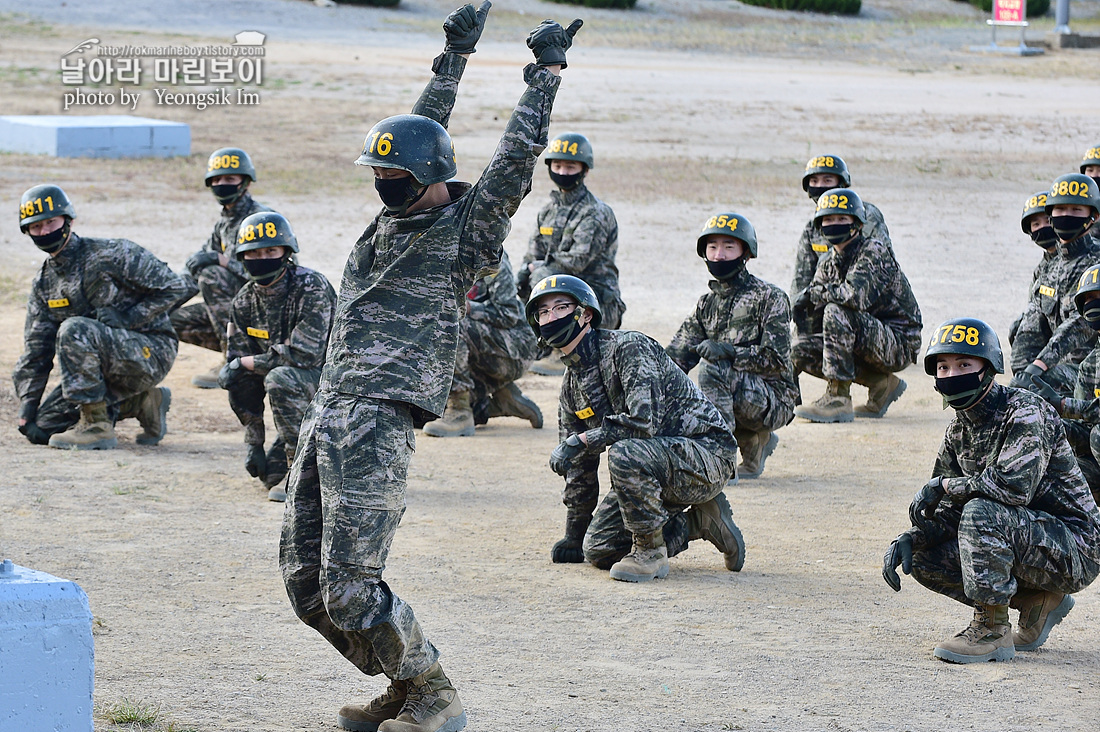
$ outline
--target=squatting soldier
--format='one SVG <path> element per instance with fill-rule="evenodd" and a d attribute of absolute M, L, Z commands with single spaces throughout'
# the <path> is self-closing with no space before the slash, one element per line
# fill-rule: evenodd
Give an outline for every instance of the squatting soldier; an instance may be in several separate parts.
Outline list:
<path fill-rule="evenodd" d="M 545 20 L 526 39 L 538 62 L 523 69 L 527 86 L 482 177 L 473 185 L 448 182 L 456 172 L 453 146 L 446 128 L 466 60 L 480 35 L 491 3 L 485 1 L 476 12 L 470 4 L 458 9 L 446 20 L 447 47 L 433 64 L 434 75 L 411 114 L 384 119 L 369 130 L 359 164 L 373 167 L 376 189 L 385 206 L 354 245 L 345 269 L 320 387 L 303 420 L 298 453 L 290 472 L 281 546 L 282 573 L 294 611 L 367 675 L 385 674 L 392 682 L 384 694 L 367 704 L 346 705 L 337 718 L 345 729 L 387 732 L 457 732 L 467 721 L 456 691 L 439 666 L 437 649 L 427 640 L 409 605 L 395 595 L 382 578 L 385 560 L 405 506 L 406 477 L 417 425 L 443 413 L 455 364 L 462 304 L 479 271 L 497 267 L 512 216 L 531 185 L 531 175 L 546 140 L 551 109 L 578 20 L 567 29 Z"/>
<path fill-rule="evenodd" d="M 1084 155 L 1080 165 L 1080 173 L 1091 177 L 1097 184 L 1100 188 L 1100 144 L 1089 148 Z M 1096 239 L 1100 239 L 1100 218 L 1092 224 L 1090 231 L 1091 236 Z"/>
<path fill-rule="evenodd" d="M 1039 332 L 1043 326 L 1040 302 L 1044 291 L 1049 290 L 1055 268 L 1059 261 L 1057 245 L 1058 240 L 1045 209 L 1048 191 L 1042 191 L 1034 194 L 1026 201 L 1021 216 L 1021 227 L 1024 233 L 1043 250 L 1043 256 L 1034 270 L 1027 303 L 1023 312 L 1016 319 L 1010 328 L 1009 335 L 1010 346 L 1014 345 L 1017 332 L 1023 327 L 1026 332 Z"/>
<path fill-rule="evenodd" d="M 791 422 L 799 394 L 790 359 L 790 305 L 785 291 L 750 274 L 746 268 L 748 260 L 757 256 L 758 246 L 754 226 L 738 213 L 722 213 L 707 219 L 697 240 L 697 252 L 714 278 L 709 284 L 711 291 L 700 298 L 694 313 L 685 320 L 666 351 L 685 373 L 702 361 L 698 379 L 701 390 L 719 409 L 733 431 L 743 459 L 738 472 L 740 478 L 757 478 L 779 440 L 773 431 Z"/>
<path fill-rule="evenodd" d="M 299 251 L 299 246 L 286 218 L 275 212 L 262 212 L 248 216 L 239 227 L 235 255 L 248 273 L 249 281 L 233 299 L 227 356 L 231 359 L 222 370 L 218 382 L 228 390 L 230 406 L 245 428 L 246 471 L 269 488 L 268 499 L 285 502 L 284 478 L 296 452 L 302 418 L 317 389 L 337 298 L 331 285 L 322 274 L 296 264 L 291 256 Z M 267 395 L 278 435 L 270 450 L 265 453 L 264 399 Z"/>
<path fill-rule="evenodd" d="M 164 437 L 171 396 L 167 388 L 157 386 L 174 363 L 178 342 L 167 312 L 188 293 L 189 284 L 143 247 L 124 239 L 81 238 L 71 229 L 76 210 L 60 186 L 45 184 L 30 188 L 21 196 L 20 227 L 48 257 L 34 281 L 28 301 L 24 338 L 26 347 L 12 374 L 20 403 L 19 429 L 32 443 L 61 448 L 106 449 L 117 446 L 114 421 L 135 416 L 144 430 L 135 440 L 142 445 L 155 445 Z M 62 381 L 43 401 L 43 396 L 56 354 Z"/>
<path fill-rule="evenodd" d="M 467 294 L 454 374 L 446 409 L 442 419 L 425 424 L 424 433 L 436 437 L 471 436 L 475 434 L 475 425 L 484 424 L 492 417 L 513 416 L 528 420 L 534 429 L 543 427 L 543 416 L 537 405 L 523 394 L 515 382 L 534 361 L 538 346 L 524 315 L 524 305 L 518 298 L 509 258 L 504 252 L 498 270 L 477 280 Z"/>
<path fill-rule="evenodd" d="M 994 374 L 1003 373 L 1003 357 L 996 334 L 982 320 L 959 318 L 946 321 L 935 330 L 925 356 L 925 372 L 936 377 L 936 388 L 957 414 L 947 429 L 930 481 L 917 493 L 908 511 L 914 527 L 899 535 L 885 555 L 883 577 L 896 592 L 901 588 L 898 565 L 924 586 L 974 608 L 974 617 L 968 628 L 936 646 L 935 657 L 957 663 L 1012 659 L 1017 651 L 1033 651 L 1045 642 L 1051 629 L 1074 607 L 1072 594 L 1088 586 L 1100 572 L 1100 514 L 1065 437 L 1057 413 L 1036 394 L 996 384 Z M 1018 630 L 1011 632 L 1009 607 L 1019 610 Z"/>
<path fill-rule="evenodd" d="M 1083 272 L 1091 265 L 1100 263 L 1100 243 L 1088 233 L 1090 227 L 1100 216 L 1100 190 L 1092 179 L 1082 174 L 1068 174 L 1055 179 L 1046 201 L 1045 209 L 1058 240 L 1058 262 L 1052 269 L 1051 281 L 1044 287 L 1039 287 L 1038 313 L 1032 318 L 1021 323 L 1015 334 L 1011 363 L 1013 375 L 1010 385 L 1021 388 L 1032 388 L 1031 376 L 1041 376 L 1060 391 L 1069 392 L 1076 379 L 1076 367 L 1096 344 L 1096 332 L 1084 322 L 1074 304 L 1074 295 Z"/>
<path fill-rule="evenodd" d="M 797 300 L 800 293 L 811 284 L 819 262 L 829 250 L 829 243 L 815 223 L 812 217 L 805 226 L 796 249 L 795 272 L 790 292 L 792 300 Z M 849 170 L 844 160 L 837 155 L 823 155 L 810 158 L 806 165 L 801 185 L 815 205 L 823 192 L 837 188 L 850 188 L 852 184 Z M 863 201 L 865 219 L 864 235 L 868 238 L 875 239 L 885 244 L 888 248 L 892 246 L 889 232 L 880 210 L 869 202 Z M 796 322 L 796 327 L 802 328 L 804 324 Z M 799 334 L 809 331 L 799 330 Z"/>
<path fill-rule="evenodd" d="M 518 275 L 520 297 L 527 300 L 532 284 L 554 274 L 567 274 L 575 276 L 590 284 L 600 300 L 606 328 L 615 329 L 620 326 L 625 307 L 620 295 L 616 258 L 618 243 L 618 225 L 612 209 L 588 190 L 583 180 L 594 165 L 593 149 L 589 139 L 578 133 L 563 133 L 551 141 L 543 158 L 550 177 L 557 189 L 551 192 L 551 201 L 538 213 L 536 230 L 531 238 Z M 550 354 L 533 366 L 534 373 L 559 376 L 563 371 L 558 355 Z"/>
<path fill-rule="evenodd" d="M 797 337 L 791 353 L 795 369 L 828 380 L 827 392 L 812 404 L 796 408 L 795 415 L 817 422 L 849 422 L 854 416 L 878 418 L 884 416 L 888 407 L 902 395 L 907 384 L 893 374 L 916 362 L 921 336 L 921 314 L 907 279 L 888 245 L 862 232 L 867 219 L 861 199 L 853 190 L 842 188 L 823 193 L 819 199 L 814 225 L 830 243 L 830 250 L 819 265 L 811 283 L 793 304 L 793 318 L 814 325 Z M 853 410 L 849 387 L 853 381 L 868 387 L 868 402 Z"/>
<path fill-rule="evenodd" d="M 229 321 L 233 298 L 248 280 L 247 272 L 234 252 L 240 224 L 248 215 L 272 210 L 255 201 L 247 189 L 258 178 L 251 158 L 243 149 L 229 147 L 216 150 L 209 158 L 204 182 L 221 206 L 221 215 L 205 245 L 186 261 L 186 269 L 197 285 L 203 301 L 182 307 L 171 314 L 172 323 L 181 341 L 226 354 L 226 328 Z M 217 376 L 221 366 L 216 366 L 207 373 L 192 376 L 192 384 L 201 388 L 217 388 Z"/>
<path fill-rule="evenodd" d="M 587 560 L 620 581 L 642 582 L 665 577 L 669 570 L 668 558 L 684 550 L 691 539 L 705 538 L 719 549 L 730 572 L 742 569 L 746 548 L 722 489 L 735 473 L 737 444 L 724 417 L 654 340 L 638 332 L 600 329 L 602 315 L 596 294 L 582 279 L 556 274 L 537 283 L 527 304 L 527 318 L 544 343 L 561 350 L 567 368 L 559 400 L 559 444 L 550 458 L 551 469 L 566 480 L 563 498 L 567 511 L 565 537 L 554 545 L 550 556 L 555 563 L 578 563 Z M 612 488 L 597 509 L 600 453 L 606 451 Z"/>

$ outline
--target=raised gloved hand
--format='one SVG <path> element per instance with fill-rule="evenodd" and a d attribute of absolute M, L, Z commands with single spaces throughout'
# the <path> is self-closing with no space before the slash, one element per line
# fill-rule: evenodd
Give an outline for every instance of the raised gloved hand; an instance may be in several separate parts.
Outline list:
<path fill-rule="evenodd" d="M 567 67 L 566 58 L 566 52 L 571 46 L 575 35 L 584 22 L 580 19 L 575 19 L 565 30 L 555 21 L 547 19 L 531 31 L 527 39 L 527 45 L 532 51 L 539 66 L 548 66 L 559 65 L 563 69 Z"/>
<path fill-rule="evenodd" d="M 489 0 L 485 0 L 476 11 L 472 4 L 467 4 L 453 11 L 447 18 L 443 25 L 446 38 L 445 52 L 460 54 L 470 54 L 475 53 L 475 47 L 483 31 L 486 17 L 492 4 Z"/>
<path fill-rule="evenodd" d="M 899 565 L 903 573 L 907 575 L 911 573 L 913 560 L 912 536 L 906 532 L 898 536 L 891 544 L 884 557 L 882 575 L 887 584 L 896 592 L 901 591 L 901 580 L 896 570 Z"/>
<path fill-rule="evenodd" d="M 185 264 L 185 267 L 191 276 L 197 278 L 200 271 L 209 266 L 216 265 L 219 261 L 217 253 L 207 250 L 202 250 L 189 257 Z"/>
<path fill-rule="evenodd" d="M 249 445 L 245 463 L 245 468 L 250 476 L 259 478 L 264 481 L 267 476 L 267 460 L 265 451 L 262 445 Z"/>
<path fill-rule="evenodd" d="M 1026 365 L 1024 370 L 1015 372 L 1012 377 L 1009 383 L 1009 387 L 1021 389 L 1034 390 L 1035 388 L 1032 382 L 1032 377 L 1041 376 L 1046 372 L 1034 363 Z"/>
<path fill-rule="evenodd" d="M 560 476 L 565 477 L 572 462 L 580 453 L 584 451 L 585 447 L 578 434 L 572 434 L 559 444 L 553 451 L 550 457 L 549 462 L 551 469 Z"/>
<path fill-rule="evenodd" d="M 917 492 L 909 508 L 909 515 L 913 526 L 924 529 L 927 524 L 927 519 L 932 518 L 939 504 L 945 496 L 945 491 L 943 487 L 943 480 L 942 476 L 935 476 Z"/>
<path fill-rule="evenodd" d="M 552 548 L 551 557 L 553 563 L 580 563 L 584 561 L 582 546 L 584 537 L 591 519 L 591 515 L 574 515 L 570 514 L 567 518 L 565 534 L 564 538 L 555 543 Z"/>
<path fill-rule="evenodd" d="M 695 352 L 704 360 L 714 363 L 731 358 L 733 354 L 732 345 L 707 339 L 699 343 L 695 348 Z"/>
<path fill-rule="evenodd" d="M 1053 389 L 1051 386 L 1038 376 L 1031 375 L 1032 390 L 1055 408 L 1061 414 L 1063 407 L 1063 396 Z"/>
<path fill-rule="evenodd" d="M 248 371 L 241 365 L 241 359 L 238 357 L 229 361 L 223 366 L 219 372 L 217 380 L 219 387 L 223 389 L 229 389 Z"/>
<path fill-rule="evenodd" d="M 125 320 L 121 312 L 116 308 L 109 306 L 105 306 L 96 309 L 96 320 L 105 325 L 112 328 L 125 328 Z"/>

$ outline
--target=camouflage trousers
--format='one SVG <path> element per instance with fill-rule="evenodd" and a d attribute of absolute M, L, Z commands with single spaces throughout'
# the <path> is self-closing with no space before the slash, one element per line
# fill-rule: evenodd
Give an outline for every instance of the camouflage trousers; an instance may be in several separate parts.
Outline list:
<path fill-rule="evenodd" d="M 537 355 L 537 348 L 533 334 L 526 324 L 522 326 L 527 331 L 521 334 L 508 329 L 497 328 L 485 322 L 464 318 L 461 323 L 461 338 L 459 338 L 454 376 L 451 388 L 451 393 L 472 392 L 472 401 L 487 397 L 524 374 Z"/>
<path fill-rule="evenodd" d="M 783 401 L 783 395 L 759 375 L 735 369 L 729 361 L 711 362 L 701 361 L 698 379 L 700 389 L 717 407 L 732 429 L 758 431 L 767 430 L 772 431 L 784 426 L 792 421 L 794 405 Z"/>
<path fill-rule="evenodd" d="M 630 551 L 634 534 L 646 535 L 661 530 L 686 507 L 707 502 L 720 493 L 735 471 L 735 462 L 718 457 L 704 443 L 690 438 L 657 437 L 645 439 L 626 439 L 612 444 L 607 450 L 607 462 L 611 480 L 611 490 L 598 507 L 584 538 L 583 551 L 586 559 L 597 566 L 607 566 Z"/>
<path fill-rule="evenodd" d="M 241 377 L 228 392 L 230 407 L 245 428 L 245 444 L 263 446 L 265 439 L 265 427 L 263 418 L 265 394 L 270 405 L 277 433 L 284 443 L 289 457 L 296 454 L 299 433 L 304 415 L 312 399 L 316 393 L 321 373 L 320 369 L 304 369 L 287 366 L 272 368 L 265 376 L 250 374 Z"/>
<path fill-rule="evenodd" d="M 317 393 L 306 412 L 301 431 L 298 452 L 290 471 L 280 545 L 280 567 L 295 615 L 319 633 L 366 675 L 383 673 L 392 679 L 407 679 L 423 673 L 438 659 L 438 651 L 424 636 L 410 606 L 394 594 L 382 578 L 386 558 L 405 507 L 407 468 L 415 447 L 412 417 L 405 403 L 366 398 L 325 390 Z"/>
<path fill-rule="evenodd" d="M 1074 420 L 1063 419 L 1062 424 L 1068 441 L 1095 500 L 1100 501 L 1100 425 L 1092 426 L 1085 422 Z"/>
<path fill-rule="evenodd" d="M 921 585 L 966 604 L 1006 605 L 1020 589 L 1039 589 L 1073 594 L 1088 586 L 1100 572 L 1100 565 L 1082 553 L 1073 534 L 1063 522 L 1047 513 L 1020 506 L 1009 506 L 984 498 L 974 498 L 967 502 L 962 512 L 957 539 L 914 552 L 912 574 Z"/>
<path fill-rule="evenodd" d="M 872 373 L 891 373 L 903 370 L 912 362 L 913 350 L 905 338 L 878 319 L 864 312 L 829 303 L 824 306 L 822 321 L 823 332 L 798 336 L 792 348 L 792 362 L 796 369 L 824 379 L 862 383 Z"/>
<path fill-rule="evenodd" d="M 115 403 L 155 386 L 166 376 L 175 360 L 178 344 L 171 336 L 144 334 L 122 328 L 112 328 L 88 317 L 72 317 L 62 323 L 57 334 L 56 353 L 61 375 L 61 388 L 65 399 L 78 405 L 102 402 Z"/>
<path fill-rule="evenodd" d="M 236 294 L 247 281 L 226 268 L 216 265 L 212 265 L 200 270 L 197 282 L 202 301 L 179 308 L 170 314 L 170 320 L 181 341 L 211 350 L 225 352 L 226 346 L 226 328 L 231 318 L 232 302 Z"/>

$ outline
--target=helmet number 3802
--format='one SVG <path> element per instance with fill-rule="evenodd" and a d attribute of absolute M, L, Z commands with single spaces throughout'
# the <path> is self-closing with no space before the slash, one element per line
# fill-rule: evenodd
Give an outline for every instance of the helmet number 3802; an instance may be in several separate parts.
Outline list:
<path fill-rule="evenodd" d="M 391 152 L 393 136 L 390 132 L 382 133 L 375 132 L 371 137 L 371 141 L 367 151 L 373 153 L 377 152 L 378 155 L 385 156 Z"/>
<path fill-rule="evenodd" d="M 262 238 L 273 238 L 277 237 L 278 233 L 276 225 L 269 221 L 262 224 L 243 226 L 237 242 L 253 241 Z"/>
<path fill-rule="evenodd" d="M 939 332 L 938 343 L 945 343 L 949 342 L 960 343 L 965 341 L 968 345 L 975 346 L 979 344 L 980 339 L 978 329 L 974 327 L 968 327 L 958 324 L 947 324 L 939 328 Z M 937 340 L 934 335 L 933 344 Z"/>

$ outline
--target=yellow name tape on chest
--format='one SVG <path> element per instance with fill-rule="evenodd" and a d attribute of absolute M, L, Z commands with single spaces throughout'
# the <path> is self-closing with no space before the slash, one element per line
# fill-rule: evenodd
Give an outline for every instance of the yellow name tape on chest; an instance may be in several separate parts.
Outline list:
<path fill-rule="evenodd" d="M 823 253 L 828 251 L 828 246 L 823 244 L 811 244 L 812 250 L 818 253 Z"/>
<path fill-rule="evenodd" d="M 1046 296 L 1050 297 L 1054 297 L 1056 293 L 1055 288 L 1043 285 L 1040 285 L 1038 289 L 1039 293 Z"/>
<path fill-rule="evenodd" d="M 1094 388 L 1094 395 L 1095 397 L 1100 398 L 1100 388 L 1096 388 L 1095 390 Z"/>
<path fill-rule="evenodd" d="M 248 335 L 254 337 L 264 339 L 269 339 L 269 332 L 266 330 L 251 327 L 247 327 L 246 331 Z"/>
<path fill-rule="evenodd" d="M 62 298 L 58 299 L 51 299 L 47 301 L 48 307 L 52 309 L 55 308 L 60 308 L 69 306 L 69 300 L 66 298 Z"/>
<path fill-rule="evenodd" d="M 553 227 L 540 226 L 539 230 L 540 234 L 548 236 L 553 235 L 554 231 Z"/>
<path fill-rule="evenodd" d="M 578 411 L 576 411 L 575 414 L 579 419 L 586 419 L 594 416 L 594 411 L 591 407 Z"/>

